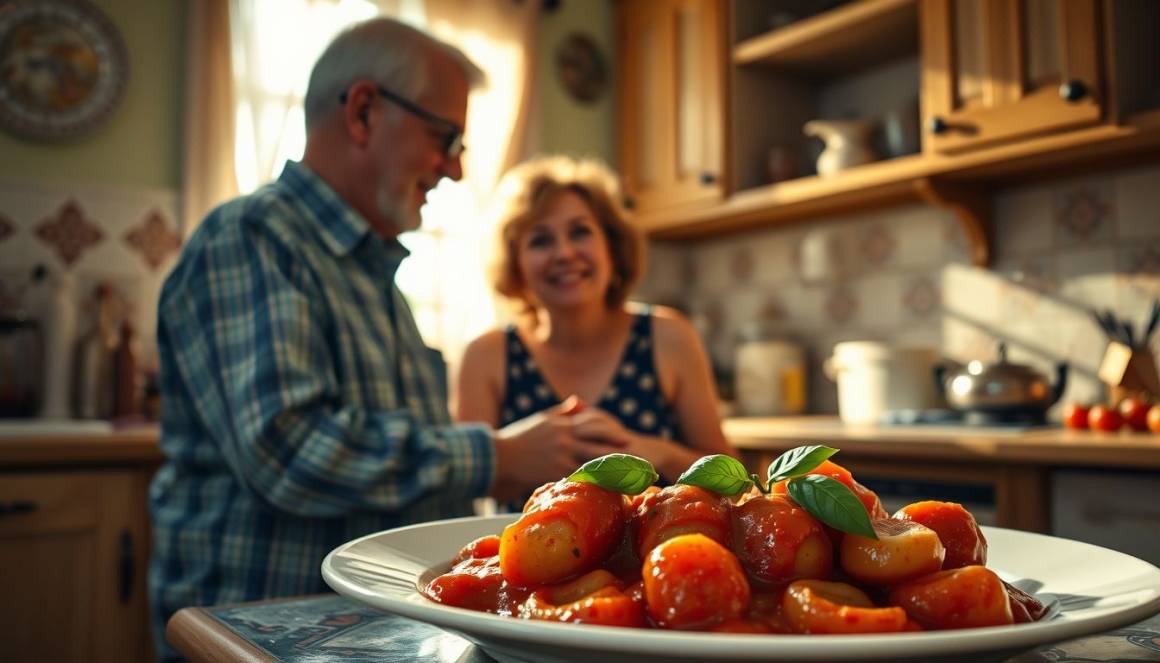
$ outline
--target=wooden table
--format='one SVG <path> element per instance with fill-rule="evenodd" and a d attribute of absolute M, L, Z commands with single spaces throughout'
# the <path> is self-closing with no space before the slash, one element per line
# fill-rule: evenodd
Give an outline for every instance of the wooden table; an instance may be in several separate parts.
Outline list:
<path fill-rule="evenodd" d="M 218 607 L 181 609 L 170 621 L 166 632 L 170 643 L 193 663 L 222 663 L 230 660 L 251 663 L 324 663 L 432 661 L 436 663 L 490 663 L 493 659 L 476 646 L 459 637 L 422 623 L 381 612 L 333 594 Z M 1092 661 L 1160 661 L 1160 615 L 1115 631 L 1046 646 L 1010 659 L 1007 663 L 1086 663 Z"/>
<path fill-rule="evenodd" d="M 724 433 L 750 470 L 762 475 L 770 462 L 786 450 L 803 444 L 825 444 L 841 450 L 834 460 L 859 475 L 992 486 L 995 496 L 997 526 L 1040 532 L 1050 531 L 1050 474 L 1053 469 L 1070 467 L 1142 470 L 1160 470 L 1160 434 L 1127 432 L 1103 433 L 1049 427 L 1022 429 L 972 429 L 959 426 L 920 425 L 914 426 L 843 426 L 835 417 L 734 418 L 724 421 Z"/>

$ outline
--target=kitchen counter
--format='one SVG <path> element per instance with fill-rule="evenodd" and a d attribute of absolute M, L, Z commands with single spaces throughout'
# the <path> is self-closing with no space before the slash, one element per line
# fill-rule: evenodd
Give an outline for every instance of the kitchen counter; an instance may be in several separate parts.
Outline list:
<path fill-rule="evenodd" d="M 823 443 L 841 449 L 843 456 L 870 454 L 882 458 L 988 461 L 1016 464 L 1103 467 L 1160 468 L 1160 435 L 1149 432 L 1118 431 L 1113 433 L 1074 430 L 1056 427 L 1010 428 L 978 428 L 944 425 L 882 426 L 845 426 L 835 416 L 810 416 L 806 417 L 732 418 L 722 422 L 726 437 L 737 449 L 761 451 L 784 450 L 803 444 Z"/>
<path fill-rule="evenodd" d="M 1160 469 L 1160 435 L 1123 431 L 1107 433 L 1048 427 L 1018 429 L 931 425 L 899 426 L 843 426 L 837 417 L 789 417 L 781 418 L 728 418 L 724 423 L 725 434 L 751 471 L 763 474 L 768 464 L 785 450 L 804 444 L 825 444 L 841 450 L 833 459 L 860 477 L 977 486 L 994 492 L 995 525 L 1044 533 L 1052 531 L 1052 473 L 1058 469 L 1075 468 L 1140 472 Z"/>
<path fill-rule="evenodd" d="M 17 433 L 0 435 L 0 468 L 26 468 L 35 467 L 93 465 L 158 465 L 163 459 L 158 447 L 159 427 L 153 424 L 149 424 L 98 432 L 39 432 L 32 434 L 21 434 Z"/>

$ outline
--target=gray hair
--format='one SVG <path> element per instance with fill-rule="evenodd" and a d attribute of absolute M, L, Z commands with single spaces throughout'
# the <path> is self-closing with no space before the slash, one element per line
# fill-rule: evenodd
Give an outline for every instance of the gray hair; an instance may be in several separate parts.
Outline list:
<path fill-rule="evenodd" d="M 427 55 L 434 51 L 448 56 L 463 73 L 471 89 L 476 89 L 486 84 L 486 75 L 461 50 L 422 31 L 390 18 L 379 17 L 352 25 L 336 36 L 324 50 L 311 71 L 304 102 L 304 113 L 307 132 L 339 107 L 339 98 L 355 80 L 369 79 L 413 101 L 426 92 L 429 81 Z"/>

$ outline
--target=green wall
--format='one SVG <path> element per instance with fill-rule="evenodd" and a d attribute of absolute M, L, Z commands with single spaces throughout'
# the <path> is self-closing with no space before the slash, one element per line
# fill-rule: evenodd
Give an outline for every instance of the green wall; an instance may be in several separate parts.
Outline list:
<path fill-rule="evenodd" d="M 615 94 L 613 12 L 612 0 L 562 0 L 555 11 L 544 14 L 541 20 L 540 49 L 538 67 L 540 86 L 538 103 L 540 130 L 539 145 L 542 152 L 560 152 L 600 158 L 615 165 L 614 98 Z M 604 95 L 593 104 L 583 104 L 572 99 L 559 82 L 555 66 L 556 50 L 572 31 L 579 31 L 593 38 L 605 57 L 610 81 Z"/>
<path fill-rule="evenodd" d="M 177 189 L 180 183 L 182 105 L 185 74 L 185 2 L 181 0 L 92 0 L 117 26 L 126 42 L 130 71 L 130 80 L 121 104 L 104 126 L 80 138 L 57 144 L 30 142 L 0 131 L 0 177 L 26 181 L 91 183 L 128 187 Z"/>

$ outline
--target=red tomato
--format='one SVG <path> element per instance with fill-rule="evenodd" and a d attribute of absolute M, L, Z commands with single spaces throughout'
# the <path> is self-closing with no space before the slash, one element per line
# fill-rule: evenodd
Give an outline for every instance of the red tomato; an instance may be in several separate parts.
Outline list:
<path fill-rule="evenodd" d="M 1136 431 L 1143 431 L 1148 430 L 1147 418 L 1149 410 L 1149 405 L 1144 401 L 1137 398 L 1130 397 L 1122 400 L 1119 406 L 1119 412 L 1126 424 Z"/>
<path fill-rule="evenodd" d="M 1076 403 L 1069 403 L 1065 405 L 1062 414 L 1062 423 L 1069 428 L 1076 429 L 1087 429 L 1089 426 L 1089 410 L 1086 406 Z"/>
<path fill-rule="evenodd" d="M 1152 406 L 1149 410 L 1147 416 L 1147 425 L 1150 430 L 1155 433 L 1160 433 L 1160 404 Z"/>
<path fill-rule="evenodd" d="M 1110 432 L 1118 430 L 1122 426 L 1123 422 L 1122 418 L 1117 410 L 1101 405 L 1094 405 L 1089 412 L 1089 424 L 1093 430 L 1097 430 Z"/>

